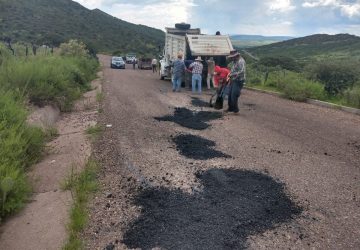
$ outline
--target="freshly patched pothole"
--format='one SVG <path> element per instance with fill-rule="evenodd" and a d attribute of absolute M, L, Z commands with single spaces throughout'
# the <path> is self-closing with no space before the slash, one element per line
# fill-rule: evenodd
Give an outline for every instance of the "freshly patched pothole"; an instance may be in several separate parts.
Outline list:
<path fill-rule="evenodd" d="M 180 154 L 188 158 L 199 160 L 207 160 L 215 158 L 231 158 L 231 156 L 215 149 L 216 143 L 213 141 L 203 138 L 199 136 L 188 134 L 181 134 L 172 139 L 176 145 L 176 149 L 178 150 Z"/>
<path fill-rule="evenodd" d="M 208 121 L 219 119 L 223 117 L 222 113 L 218 112 L 204 111 L 194 111 L 184 108 L 175 108 L 174 114 L 161 117 L 155 117 L 156 120 L 161 121 L 170 121 L 178 124 L 184 127 L 197 130 L 203 130 L 209 127 Z"/>
<path fill-rule="evenodd" d="M 196 97 L 192 97 L 191 104 L 196 107 L 210 107 L 209 102 L 204 101 Z"/>
<path fill-rule="evenodd" d="M 212 169 L 196 175 L 201 184 L 201 191 L 194 194 L 185 193 L 179 189 L 169 189 L 164 187 L 143 189 L 134 199 L 134 205 L 142 207 L 140 216 L 130 224 L 123 238 L 123 243 L 130 249 L 151 249 L 155 248 L 166 249 L 210 249 L 245 249 L 248 236 L 262 233 L 279 225 L 290 221 L 303 210 L 286 195 L 284 185 L 265 174 L 246 170 Z"/>

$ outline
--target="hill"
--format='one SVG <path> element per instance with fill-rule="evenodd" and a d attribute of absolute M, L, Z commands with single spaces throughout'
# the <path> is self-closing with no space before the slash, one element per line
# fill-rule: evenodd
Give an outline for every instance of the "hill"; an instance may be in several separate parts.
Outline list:
<path fill-rule="evenodd" d="M 266 45 L 274 43 L 291 39 L 293 39 L 293 37 L 285 36 L 271 36 L 251 35 L 232 35 L 230 37 L 234 46 L 239 49 L 244 48 L 248 48 Z"/>
<path fill-rule="evenodd" d="M 281 56 L 292 57 L 296 59 L 316 59 L 320 60 L 331 59 L 337 59 L 360 58 L 360 37 L 352 35 L 346 34 L 329 35 L 325 34 L 317 34 L 309 36 L 302 37 L 276 43 L 259 47 L 246 49 L 255 56 L 260 57 L 265 57 L 269 56 L 274 57 Z"/>
<path fill-rule="evenodd" d="M 159 46 L 164 44 L 165 35 L 163 31 L 142 25 L 136 25 L 114 17 L 105 13 L 98 9 L 90 10 L 77 3 L 70 0 L 0 0 L 0 39 L 11 38 L 14 42 L 19 41 L 33 43 L 40 45 L 42 44 L 57 45 L 70 39 L 78 39 L 83 41 L 90 47 L 101 52 L 111 52 L 119 50 L 123 53 L 130 52 L 159 53 Z"/>

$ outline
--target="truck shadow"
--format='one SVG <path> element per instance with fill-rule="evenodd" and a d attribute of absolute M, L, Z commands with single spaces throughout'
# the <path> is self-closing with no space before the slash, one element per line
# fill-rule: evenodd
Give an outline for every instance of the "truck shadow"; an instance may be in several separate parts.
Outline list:
<path fill-rule="evenodd" d="M 301 213 L 302 209 L 293 203 L 284 190 L 284 185 L 264 174 L 246 170 L 212 169 L 196 175 L 202 186 L 202 191 L 194 194 L 185 193 L 178 189 L 172 190 L 163 187 L 146 189 L 140 192 L 134 200 L 134 204 L 142 207 L 142 213 L 129 227 L 124 235 L 123 242 L 129 248 L 151 249 L 157 247 L 163 249 L 245 249 L 247 236 L 258 234 L 273 228 L 280 223 L 290 222 L 295 216 Z"/>
<path fill-rule="evenodd" d="M 202 111 L 197 112 L 184 108 L 175 108 L 174 114 L 161 117 L 155 117 L 156 120 L 161 121 L 170 121 L 178 124 L 184 127 L 197 130 L 203 130 L 209 127 L 210 126 L 207 122 L 214 120 L 219 119 L 223 117 L 222 113 L 218 112 Z"/>

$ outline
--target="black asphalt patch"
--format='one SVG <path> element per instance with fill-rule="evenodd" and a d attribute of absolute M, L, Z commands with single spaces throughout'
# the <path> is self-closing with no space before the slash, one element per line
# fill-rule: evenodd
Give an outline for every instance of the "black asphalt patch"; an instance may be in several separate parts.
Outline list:
<path fill-rule="evenodd" d="M 207 102 L 195 97 L 192 97 L 191 104 L 196 107 L 210 107 L 210 106 L 209 102 Z"/>
<path fill-rule="evenodd" d="M 216 158 L 232 158 L 228 155 L 214 149 L 212 148 L 216 146 L 216 142 L 201 137 L 189 134 L 181 134 L 172 139 L 176 146 L 176 147 L 180 154 L 188 158 L 199 160 L 206 160 Z"/>
<path fill-rule="evenodd" d="M 196 112 L 198 111 L 192 111 L 188 109 L 184 108 L 175 108 L 174 115 L 169 115 L 161 117 L 155 117 L 156 120 L 161 121 L 169 121 L 174 122 L 184 127 L 197 130 L 203 130 L 209 127 L 210 126 L 207 122 L 218 119 L 222 118 L 222 113 L 218 112 L 202 111 Z"/>
<path fill-rule="evenodd" d="M 163 249 L 244 249 L 246 245 L 246 240 L 248 236 L 262 233 L 273 228 L 280 223 L 290 222 L 302 209 L 293 203 L 284 191 L 284 185 L 278 182 L 269 176 L 257 172 L 241 170 L 212 169 L 197 175 L 203 187 L 203 191 L 192 195 L 185 193 L 178 189 L 172 190 L 163 187 L 146 189 L 140 192 L 134 201 L 135 205 L 142 207 L 142 213 L 130 226 L 124 235 L 123 242 L 129 248 L 151 249 L 157 247 Z"/>

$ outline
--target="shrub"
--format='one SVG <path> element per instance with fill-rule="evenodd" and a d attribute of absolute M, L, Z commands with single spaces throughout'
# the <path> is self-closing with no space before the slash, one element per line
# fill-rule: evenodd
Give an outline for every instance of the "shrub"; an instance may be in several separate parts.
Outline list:
<path fill-rule="evenodd" d="M 290 57 L 280 56 L 278 57 L 264 57 L 259 60 L 259 64 L 268 67 L 274 67 L 278 66 L 282 68 L 283 69 L 295 71 L 299 71 L 300 69 L 300 64 L 296 62 L 296 60 Z"/>
<path fill-rule="evenodd" d="M 290 81 L 283 85 L 283 89 L 282 89 L 284 97 L 285 97 L 292 100 L 299 101 L 304 101 L 308 98 L 314 99 L 323 100 L 325 96 L 323 85 L 319 83 L 303 79 L 304 80 Z"/>
<path fill-rule="evenodd" d="M 1 211 L 0 218 L 21 208 L 30 189 L 24 173 L 25 168 L 38 160 L 44 144 L 44 138 L 40 129 L 31 127 L 26 124 L 26 119 L 27 115 L 21 103 L 15 100 L 14 94 L 9 93 L 0 92 L 0 173 L 0 191 Z"/>
<path fill-rule="evenodd" d="M 284 97 L 294 100 L 299 101 L 304 101 L 308 98 L 323 100 L 325 97 L 324 87 L 321 83 L 313 81 L 307 79 L 301 74 L 289 71 L 281 70 L 283 71 L 276 71 L 269 73 L 268 80 L 267 78 L 266 86 L 274 87 L 275 88 L 282 92 Z"/>
<path fill-rule="evenodd" d="M 314 80 L 319 81 L 324 84 L 326 92 L 330 95 L 334 96 L 342 92 L 346 89 L 351 88 L 358 78 L 358 74 L 355 66 L 349 63 L 343 62 L 320 62 L 307 67 L 306 70 L 310 78 Z"/>
<path fill-rule="evenodd" d="M 352 89 L 349 89 L 344 92 L 344 97 L 346 104 L 347 104 L 354 107 L 359 108 L 360 108 L 360 86 L 356 86 Z"/>
<path fill-rule="evenodd" d="M 85 44 L 77 40 L 70 40 L 69 42 L 60 44 L 60 49 L 59 51 L 60 55 L 65 56 L 69 56 L 86 57 L 89 55 L 89 51 L 87 49 Z"/>
<path fill-rule="evenodd" d="M 54 55 L 47 57 L 41 56 L 25 59 L 17 58 L 13 58 L 7 61 L 0 70 L 0 81 L 4 89 L 11 89 L 17 91 L 20 96 L 27 96 L 31 103 L 41 106 L 49 103 L 53 103 L 58 105 L 62 111 L 66 111 L 70 109 L 74 101 L 81 96 L 82 91 L 89 89 L 88 83 L 94 78 L 98 62 L 94 59 L 87 57 L 63 57 Z"/>

